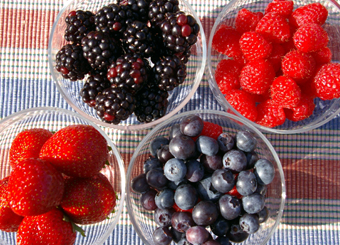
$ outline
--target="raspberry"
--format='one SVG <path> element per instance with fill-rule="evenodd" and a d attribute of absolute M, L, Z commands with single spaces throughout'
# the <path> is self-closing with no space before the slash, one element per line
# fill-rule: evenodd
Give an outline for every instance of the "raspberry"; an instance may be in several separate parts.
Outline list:
<path fill-rule="evenodd" d="M 316 88 L 314 83 L 313 82 L 313 78 L 309 80 L 308 81 L 301 84 L 298 84 L 302 93 L 302 97 L 309 97 L 313 99 L 317 97 Z"/>
<path fill-rule="evenodd" d="M 241 37 L 239 41 L 240 45 L 240 47 L 245 57 L 249 60 L 259 59 L 263 59 L 268 58 L 272 51 L 272 44 L 265 39 L 261 34 L 254 32 L 245 32 Z"/>
<path fill-rule="evenodd" d="M 208 136 L 217 140 L 218 136 L 223 132 L 223 128 L 220 125 L 212 123 L 213 122 L 203 121 L 204 125 L 202 131 L 200 135 L 203 136 Z"/>
<path fill-rule="evenodd" d="M 317 95 L 320 99 L 325 100 L 329 100 L 340 97 L 340 64 L 336 63 L 329 63 L 331 64 L 326 64 L 322 66 L 321 67 L 316 74 L 314 78 L 314 82 L 316 89 Z"/>
<path fill-rule="evenodd" d="M 311 54 L 313 57 L 317 65 L 322 65 L 328 63 L 330 63 L 332 58 L 332 54 L 331 50 L 327 47 L 325 47 L 315 52 L 312 52 Z"/>
<path fill-rule="evenodd" d="M 270 62 L 262 59 L 257 60 L 249 61 L 243 68 L 240 75 L 240 82 L 241 88 L 250 93 L 257 94 L 262 94 L 266 93 L 269 88 L 275 77 L 275 72 L 273 67 Z"/>
<path fill-rule="evenodd" d="M 255 31 L 256 26 L 257 24 L 263 16 L 263 13 L 259 12 L 255 13 L 248 10 L 249 9 L 242 8 L 237 14 L 235 21 L 235 29 L 240 33 L 242 33 L 250 31 Z"/>
<path fill-rule="evenodd" d="M 286 117 L 284 111 L 284 109 L 271 100 L 268 100 L 259 104 L 257 107 L 257 112 L 258 114 L 257 118 L 256 123 L 263 126 L 272 128 L 281 125 L 285 122 Z"/>
<path fill-rule="evenodd" d="M 241 50 L 239 44 L 239 40 L 241 36 L 241 34 L 231 27 L 223 24 L 219 28 L 216 32 L 213 38 L 212 43 L 212 47 L 217 51 L 230 57 L 233 57 L 241 55 Z"/>
<path fill-rule="evenodd" d="M 269 57 L 268 56 L 268 61 L 271 62 L 271 63 L 273 67 L 275 72 L 279 71 L 281 68 L 282 59 L 286 53 L 284 48 L 281 44 L 273 43 L 272 44 L 272 51 Z"/>
<path fill-rule="evenodd" d="M 309 97 L 305 96 L 303 96 L 300 100 L 299 104 L 296 106 L 292 108 L 288 109 L 284 109 L 285 114 L 287 119 L 291 120 L 292 121 L 300 121 L 305 119 L 312 115 L 314 110 L 315 106 L 313 99 Z"/>
<path fill-rule="evenodd" d="M 292 38 L 291 38 L 286 42 L 281 44 L 285 51 L 285 53 L 287 53 L 293 50 L 296 50 L 297 49 Z"/>
<path fill-rule="evenodd" d="M 265 13 L 273 12 L 278 14 L 284 17 L 286 17 L 290 16 L 293 11 L 294 3 L 293 1 L 285 0 L 273 0 L 273 2 L 269 3 L 266 8 L 265 11 Z"/>
<path fill-rule="evenodd" d="M 327 46 L 329 39 L 327 32 L 319 25 L 317 24 L 306 24 L 297 29 L 297 30 L 294 35 L 293 38 L 294 43 L 298 50 L 299 50 L 303 52 L 314 52 L 319 50 Z"/>
<path fill-rule="evenodd" d="M 261 34 L 269 41 L 275 42 L 276 43 L 283 43 L 288 41 L 291 36 L 290 31 L 290 27 L 286 19 L 280 15 L 274 12 L 268 12 L 270 13 L 265 14 L 263 18 L 259 21 L 256 27 L 256 32 L 257 32 Z"/>
<path fill-rule="evenodd" d="M 314 75 L 315 71 L 315 67 L 316 67 L 314 58 L 309 54 L 298 51 L 297 49 L 286 54 L 282 61 L 282 68 L 283 74 L 290 77 L 295 80 L 295 82 L 299 83 L 303 83 L 305 81 L 309 79 Z"/>
<path fill-rule="evenodd" d="M 238 89 L 240 88 L 239 77 L 242 67 L 239 63 L 234 60 L 228 59 L 229 60 L 223 59 L 218 64 L 215 73 L 215 78 L 218 86 L 222 94 L 226 94 L 228 92 L 232 89 Z"/>
<path fill-rule="evenodd" d="M 293 79 L 284 76 L 280 76 L 275 79 L 272 84 L 270 89 L 271 93 L 271 96 L 272 100 L 277 102 L 281 106 L 285 108 L 291 108 L 297 106 L 301 98 L 301 92 L 300 88 Z"/>
<path fill-rule="evenodd" d="M 243 90 L 238 90 L 234 89 L 236 90 L 231 90 L 225 97 L 229 104 L 242 115 L 251 121 L 255 121 L 257 119 L 257 115 L 256 104 L 253 96 L 245 91 Z"/>
<path fill-rule="evenodd" d="M 318 3 L 312 3 L 300 7 L 293 11 L 291 15 L 289 20 L 291 24 L 297 27 L 310 23 L 315 23 L 321 25 L 325 23 L 328 16 L 328 12 L 326 8 L 322 4 Z"/>

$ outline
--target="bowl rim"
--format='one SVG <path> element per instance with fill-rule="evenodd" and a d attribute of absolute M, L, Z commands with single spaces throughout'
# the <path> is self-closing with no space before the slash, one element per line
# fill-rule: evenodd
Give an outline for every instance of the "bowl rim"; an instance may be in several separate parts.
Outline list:
<path fill-rule="evenodd" d="M 230 109 L 235 114 L 245 120 L 259 129 L 264 132 L 274 133 L 279 134 L 291 134 L 304 133 L 317 128 L 325 124 L 340 114 L 340 99 L 334 99 L 334 103 L 338 103 L 338 108 L 329 116 L 323 120 L 320 118 L 311 125 L 306 125 L 302 128 L 292 129 L 279 129 L 266 127 L 253 122 L 245 117 L 241 114 L 235 109 L 230 104 L 225 98 L 219 89 L 216 89 L 216 81 L 213 72 L 211 57 L 212 49 L 212 43 L 213 37 L 216 32 L 217 27 L 221 24 L 221 22 L 223 15 L 227 10 L 229 8 L 233 5 L 240 0 L 233 0 L 224 6 L 218 15 L 211 30 L 208 42 L 207 61 L 207 67 L 209 75 L 208 78 L 209 86 L 214 95 L 215 98 L 222 107 L 226 111 Z M 340 10 L 340 5 L 336 3 L 332 0 L 324 0 L 331 3 Z"/>
<path fill-rule="evenodd" d="M 206 36 L 201 21 L 198 16 L 196 12 L 189 3 L 185 0 L 180 0 L 190 11 L 196 20 L 200 28 L 200 33 L 202 45 L 202 56 L 200 69 L 196 73 L 193 85 L 190 92 L 176 108 L 172 111 L 160 118 L 151 122 L 147 123 L 136 124 L 128 125 L 118 125 L 106 123 L 97 118 L 91 116 L 86 113 L 76 106 L 68 97 L 62 88 L 57 81 L 57 78 L 54 74 L 53 70 L 54 70 L 52 58 L 52 42 L 57 24 L 61 17 L 64 12 L 75 2 L 80 0 L 69 0 L 62 8 L 59 12 L 54 22 L 49 36 L 48 47 L 48 60 L 50 73 L 53 79 L 53 81 L 62 96 L 72 108 L 88 120 L 92 121 L 102 126 L 120 130 L 138 130 L 147 129 L 152 127 L 160 123 L 169 119 L 179 112 L 189 101 L 197 90 L 201 82 L 206 68 L 207 46 Z"/>
<path fill-rule="evenodd" d="M 4 131 L 6 128 L 10 127 L 13 121 L 21 120 L 23 114 L 34 113 L 42 113 L 47 111 L 52 112 L 62 113 L 74 117 L 81 119 L 86 122 L 90 125 L 94 127 L 104 137 L 111 148 L 117 160 L 119 167 L 119 172 L 121 183 L 120 190 L 121 194 L 120 203 L 118 209 L 115 209 L 115 212 L 117 215 L 113 221 L 112 225 L 112 229 L 108 229 L 102 236 L 102 238 L 95 244 L 101 244 L 105 242 L 111 234 L 115 228 L 118 223 L 122 213 L 124 207 L 126 191 L 125 190 L 126 183 L 126 179 L 124 163 L 123 159 L 118 150 L 116 146 L 113 142 L 103 130 L 97 125 L 83 116 L 69 110 L 55 107 L 35 107 L 33 108 L 25 109 L 14 113 L 4 118 L 0 122 L 0 133 Z"/>
<path fill-rule="evenodd" d="M 269 239 L 270 239 L 280 223 L 283 214 L 286 197 L 286 186 L 285 181 L 284 174 L 281 162 L 274 148 L 267 138 L 255 127 L 247 121 L 237 116 L 223 111 L 213 110 L 196 110 L 194 111 L 188 111 L 180 113 L 175 116 L 168 121 L 160 123 L 147 134 L 139 144 L 135 150 L 133 155 L 131 158 L 127 172 L 126 189 L 126 203 L 128 212 L 132 223 L 134 228 L 138 235 L 143 241 L 146 244 L 150 244 L 144 237 L 142 232 L 133 214 L 133 210 L 132 205 L 130 200 L 131 190 L 131 176 L 137 154 L 148 140 L 160 129 L 164 126 L 178 119 L 189 115 L 196 114 L 213 114 L 226 117 L 233 120 L 240 122 L 255 132 L 265 143 L 268 148 L 272 154 L 279 172 L 279 176 L 281 180 L 281 187 L 282 189 L 280 206 L 275 223 L 267 237 L 262 243 L 261 245 L 265 245 Z"/>

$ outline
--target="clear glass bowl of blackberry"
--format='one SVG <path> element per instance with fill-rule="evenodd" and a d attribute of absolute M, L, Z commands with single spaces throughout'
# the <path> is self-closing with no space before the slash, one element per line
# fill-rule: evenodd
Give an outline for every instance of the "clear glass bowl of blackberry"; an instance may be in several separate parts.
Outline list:
<path fill-rule="evenodd" d="M 125 175 L 124 164 L 119 152 L 114 143 L 110 140 L 111 136 L 94 123 L 77 113 L 64 109 L 48 107 L 40 107 L 36 108 L 28 109 L 13 114 L 1 120 L 0 127 L 0 152 L 2 164 L 0 170 L 1 180 L 10 175 L 13 169 L 10 160 L 11 156 L 10 151 L 13 142 L 17 135 L 25 130 L 34 130 L 38 128 L 42 130 L 47 130 L 52 132 L 57 132 L 61 129 L 73 125 L 88 125 L 92 126 L 104 137 L 107 142 L 107 147 L 110 149 L 107 164 L 100 172 L 108 179 L 116 194 L 116 201 L 114 209 L 115 212 L 110 213 L 107 219 L 95 224 L 79 225 L 85 232 L 86 236 L 82 236 L 78 231 L 74 244 L 80 245 L 96 245 L 103 244 L 112 233 L 119 221 L 124 206 L 125 190 Z M 10 232 L 0 231 L 0 243 L 4 245 L 16 244 L 16 236 L 17 232 Z"/>
<path fill-rule="evenodd" d="M 113 2 L 108 0 L 98 1 L 72 0 L 61 9 L 53 25 L 49 39 L 49 65 L 52 77 L 59 91 L 72 108 L 86 118 L 102 126 L 118 129 L 129 130 L 137 130 L 150 127 L 167 120 L 179 112 L 190 99 L 198 88 L 205 69 L 206 59 L 206 40 L 202 25 L 192 6 L 184 0 L 143 0 L 119 1 Z"/>
<path fill-rule="evenodd" d="M 127 173 L 127 197 L 126 202 L 131 221 L 137 233 L 144 243 L 149 245 L 168 244 L 232 244 L 236 243 L 247 244 L 266 244 L 269 240 L 279 224 L 283 213 L 286 194 L 284 175 L 281 164 L 277 154 L 268 139 L 255 127 L 247 121 L 237 116 L 221 111 L 205 110 L 180 113 L 170 120 L 157 125 L 141 142 L 136 149 L 131 159 Z"/>
<path fill-rule="evenodd" d="M 217 16 L 208 41 L 207 65 L 209 74 L 209 85 L 215 97 L 224 110 L 235 114 L 251 123 L 262 131 L 281 134 L 290 134 L 306 132 L 324 125 L 340 113 L 340 100 L 335 89 L 328 92 L 333 95 L 327 97 L 323 96 L 324 91 L 333 86 L 333 82 L 337 83 L 336 75 L 321 84 L 320 76 L 325 77 L 323 70 L 329 66 L 335 66 L 339 72 L 339 52 L 337 48 L 339 44 L 339 16 L 340 6 L 335 2 L 330 0 L 314 1 L 307 1 L 301 0 L 278 3 L 279 1 L 266 0 L 259 3 L 246 0 L 235 0 L 226 5 Z M 247 70 L 252 67 L 259 68 L 259 64 L 253 65 L 255 59 L 261 59 L 269 62 L 273 69 L 265 72 L 265 76 L 259 79 L 267 79 L 266 92 L 254 89 L 248 84 L 256 84 L 255 80 L 250 82 Z M 266 54 L 262 53 L 263 56 L 253 56 L 257 51 L 246 49 L 251 42 L 243 40 L 253 35 L 261 36 L 269 46 L 261 46 L 262 51 L 272 49 Z M 249 110 L 241 110 L 236 98 L 244 96 L 233 92 L 227 92 L 231 89 L 242 90 L 248 94 L 253 94 L 254 98 L 246 102 L 252 111 L 257 111 L 255 114 Z M 282 83 L 278 80 L 288 78 L 294 85 L 296 89 L 280 90 L 284 96 L 290 92 L 295 93 L 286 100 L 276 94 L 275 86 Z M 277 31 L 283 35 L 275 40 L 267 21 L 275 18 L 279 15 L 285 29 Z M 317 35 L 318 41 L 307 48 L 304 30 L 310 30 L 310 26 L 315 26 L 321 31 Z M 219 45 L 221 33 L 229 33 L 229 44 Z M 297 63 L 293 65 L 291 57 L 297 54 L 301 54 L 306 58 L 299 58 Z M 269 109 L 273 100 L 277 108 L 271 112 L 266 113 Z M 308 60 L 308 65 L 303 65 L 303 60 Z M 235 74 L 241 76 L 235 81 Z M 266 106 L 263 101 L 270 101 Z M 233 46 L 232 39 L 237 40 Z M 299 102 L 293 102 L 294 98 Z"/>

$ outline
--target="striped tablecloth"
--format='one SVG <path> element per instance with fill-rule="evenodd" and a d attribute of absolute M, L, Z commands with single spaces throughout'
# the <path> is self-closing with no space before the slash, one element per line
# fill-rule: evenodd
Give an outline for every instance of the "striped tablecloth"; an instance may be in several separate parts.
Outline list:
<path fill-rule="evenodd" d="M 336 117 L 324 126 L 306 133 L 291 135 L 278 135 L 265 133 L 277 151 L 282 162 L 287 184 L 287 199 L 281 224 L 268 244 L 284 244 L 295 245 L 299 244 L 334 245 L 340 244 L 340 169 L 339 165 L 340 157 L 340 118 Z M 48 37 L 55 18 L 66 1 L 60 0 L 0 0 L 0 118 L 3 118 L 15 112 L 32 107 L 49 106 L 58 107 L 73 110 L 61 96 L 51 78 L 48 66 Z M 188 0 L 201 20 L 208 40 L 210 30 L 220 10 L 229 1 L 225 0 Z M 118 225 L 105 244 L 143 244 L 135 233 L 125 209 Z M 191 100 L 183 110 L 210 109 L 222 110 L 214 98 L 209 88 L 206 75 L 204 77 L 200 86 Z M 145 130 L 138 133 L 134 132 L 112 139 L 117 145 L 126 163 L 128 163 L 133 150 L 149 130 Z M 109 132 L 112 135 L 119 135 L 119 132 Z"/>

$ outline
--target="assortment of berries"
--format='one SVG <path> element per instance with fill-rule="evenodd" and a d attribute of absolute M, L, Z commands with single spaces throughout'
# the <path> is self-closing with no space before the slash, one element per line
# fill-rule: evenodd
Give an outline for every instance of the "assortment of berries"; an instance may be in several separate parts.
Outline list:
<path fill-rule="evenodd" d="M 328 46 L 329 38 L 324 26 L 328 15 L 327 8 L 319 3 L 312 3 L 294 9 L 294 2 L 290 0 L 274 0 L 265 7 L 265 12 L 253 12 L 244 8 L 239 11 L 235 19 L 235 26 L 230 26 L 223 23 L 219 26 L 213 38 L 212 46 L 217 52 L 227 55 L 228 59 L 222 59 L 217 65 L 215 73 L 215 79 L 218 87 L 231 106 L 246 118 L 260 125 L 267 127 L 275 127 L 283 124 L 285 120 L 298 121 L 306 119 L 312 115 L 315 107 L 314 99 L 329 100 L 340 97 L 340 65 L 336 63 L 331 63 L 332 53 Z"/>
<path fill-rule="evenodd" d="M 168 137 L 159 136 L 153 139 L 149 144 L 150 157 L 144 161 L 143 172 L 133 178 L 131 185 L 132 190 L 139 195 L 140 204 L 145 210 L 154 211 L 154 220 L 159 227 L 155 229 L 152 235 L 153 240 L 156 245 L 168 245 L 173 241 L 179 244 L 230 244 L 234 242 L 238 243 L 247 239 L 249 234 L 253 234 L 259 230 L 262 223 L 266 221 L 269 215 L 265 202 L 267 187 L 273 180 L 275 176 L 275 171 L 273 163 L 259 156 L 257 152 L 257 141 L 253 134 L 248 131 L 239 131 L 235 134 L 227 133 L 220 125 L 207 121 L 203 121 L 198 115 L 191 115 L 183 118 L 178 124 L 171 125 Z"/>
<path fill-rule="evenodd" d="M 114 211 L 116 204 L 116 194 L 110 181 L 100 172 L 108 162 L 109 152 L 106 140 L 94 127 L 87 125 L 72 125 L 63 128 L 54 133 L 42 128 L 27 129 L 16 135 L 9 151 L 9 160 L 11 168 L 11 174 L 0 181 L 0 230 L 8 232 L 17 232 L 17 244 L 59 244 L 70 245 L 74 244 L 77 230 L 84 236 L 84 232 L 77 224 L 82 225 L 98 223 L 104 220 Z"/>
<path fill-rule="evenodd" d="M 199 32 L 199 26 L 194 17 L 180 10 L 178 0 L 121 0 L 102 7 L 95 13 L 89 11 L 77 10 L 71 11 L 65 19 L 66 27 L 64 35 L 67 44 L 60 49 L 56 56 L 56 69 L 66 79 L 73 81 L 81 80 L 85 78 L 85 82 L 80 92 L 83 102 L 96 110 L 99 117 L 107 123 L 118 124 L 134 113 L 141 123 L 153 121 L 165 115 L 168 103 L 168 95 L 165 96 L 163 92 L 168 93 L 183 83 L 187 75 L 186 64 L 191 54 L 191 47 L 196 43 Z M 151 89 L 155 95 L 161 92 L 162 96 L 157 96 L 157 102 L 142 106 L 136 107 L 134 102 L 145 96 L 145 90 L 149 90 L 153 87 L 159 87 Z M 112 94 L 119 94 L 119 102 L 112 100 Z"/>

